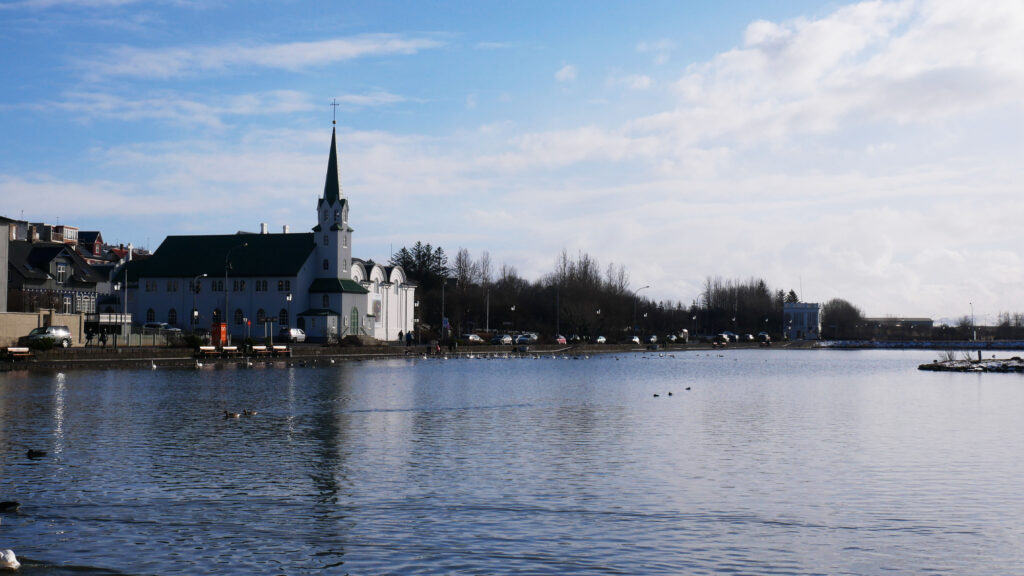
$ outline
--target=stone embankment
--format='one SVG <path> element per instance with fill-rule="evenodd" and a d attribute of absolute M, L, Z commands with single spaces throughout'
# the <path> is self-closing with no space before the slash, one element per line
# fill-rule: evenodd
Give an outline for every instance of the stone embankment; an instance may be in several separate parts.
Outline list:
<path fill-rule="evenodd" d="M 1024 373 L 1024 360 L 1016 356 L 1008 359 L 993 359 L 971 360 L 967 359 L 955 360 L 938 360 L 934 362 L 920 365 L 919 370 L 936 371 L 965 372 L 973 372 Z"/>

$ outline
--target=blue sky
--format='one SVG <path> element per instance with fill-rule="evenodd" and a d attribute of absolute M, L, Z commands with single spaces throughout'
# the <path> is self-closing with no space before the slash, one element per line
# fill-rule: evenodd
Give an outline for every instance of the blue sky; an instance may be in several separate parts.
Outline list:
<path fill-rule="evenodd" d="M 1024 81 L 1024 5 L 1017 1 L 781 2 L 267 2 L 263 3 L 105 0 L 29 0 L 0 3 L 0 60 L 4 74 L 0 113 L 0 214 L 102 230 L 106 239 L 156 248 L 165 235 L 271 229 L 309 230 L 322 186 L 331 128 L 331 100 L 337 99 L 343 191 L 351 200 L 355 255 L 385 261 L 391 250 L 420 240 L 510 265 L 531 280 L 549 272 L 559 251 L 586 251 L 602 263 L 625 264 L 634 286 L 651 285 L 650 297 L 691 302 L 708 276 L 765 278 L 773 287 L 800 290 L 809 302 L 845 297 L 871 315 L 955 316 L 1024 311 L 1024 243 L 1020 242 Z"/>

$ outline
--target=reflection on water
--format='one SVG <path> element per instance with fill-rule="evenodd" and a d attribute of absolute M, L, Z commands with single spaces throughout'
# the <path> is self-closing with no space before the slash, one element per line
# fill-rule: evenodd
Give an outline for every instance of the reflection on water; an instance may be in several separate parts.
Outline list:
<path fill-rule="evenodd" d="M 0 377 L 0 500 L 19 500 L 23 510 L 0 521 L 0 547 L 12 547 L 23 561 L 22 573 L 221 573 L 482 574 L 879 573 L 885 571 L 939 573 L 1021 573 L 1024 499 L 1021 495 L 1024 383 L 1018 375 L 917 372 L 916 364 L 933 358 L 930 352 L 748 351 L 605 356 L 583 360 L 400 360 L 320 366 L 207 367 L 202 370 L 77 371 L 60 374 L 6 373 Z M 256 416 L 225 420 L 223 410 L 257 409 Z M 48 451 L 46 458 L 28 460 L 28 448 Z"/>

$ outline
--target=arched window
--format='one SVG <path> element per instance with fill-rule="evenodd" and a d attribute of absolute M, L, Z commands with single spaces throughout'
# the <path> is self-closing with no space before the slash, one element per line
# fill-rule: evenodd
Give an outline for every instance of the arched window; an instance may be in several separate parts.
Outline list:
<path fill-rule="evenodd" d="M 329 261 L 328 259 L 324 259 L 323 262 L 323 268 L 324 270 L 328 270 L 329 268 Z"/>
<path fill-rule="evenodd" d="M 146 314 L 146 322 L 154 322 L 155 320 L 155 313 L 154 309 L 150 308 L 148 308 Z"/>
<path fill-rule="evenodd" d="M 234 324 L 237 325 L 242 325 L 244 316 L 242 309 L 236 309 L 233 316 Z"/>
<path fill-rule="evenodd" d="M 257 324 L 264 324 L 266 320 L 266 316 L 265 312 L 262 308 L 257 311 Z"/>
<path fill-rule="evenodd" d="M 178 320 L 177 315 L 176 309 L 172 308 L 168 311 L 167 321 L 169 325 L 177 325 Z"/>
<path fill-rule="evenodd" d="M 322 303 L 324 308 L 329 308 L 330 304 L 330 299 L 328 294 L 324 294 L 322 299 Z"/>
<path fill-rule="evenodd" d="M 287 309 L 281 309 L 279 313 L 279 322 L 280 326 L 284 327 L 285 326 L 289 326 L 289 315 Z"/>

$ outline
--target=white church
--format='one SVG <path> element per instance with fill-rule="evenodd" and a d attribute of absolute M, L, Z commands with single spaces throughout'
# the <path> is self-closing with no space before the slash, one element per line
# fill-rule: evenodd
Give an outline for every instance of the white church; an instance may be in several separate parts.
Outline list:
<path fill-rule="evenodd" d="M 385 266 L 351 257 L 353 229 L 349 225 L 349 202 L 342 194 L 335 133 L 333 129 L 325 188 L 317 203 L 317 224 L 309 233 L 267 233 L 266 226 L 261 224 L 261 232 L 224 235 L 168 236 L 148 260 L 137 260 L 128 265 L 129 310 L 137 322 L 165 322 L 186 331 L 196 328 L 211 328 L 225 322 L 232 338 L 276 339 L 282 326 L 302 328 L 310 341 L 336 341 L 352 334 L 387 341 L 413 329 L 415 286 L 399 266 Z"/>

